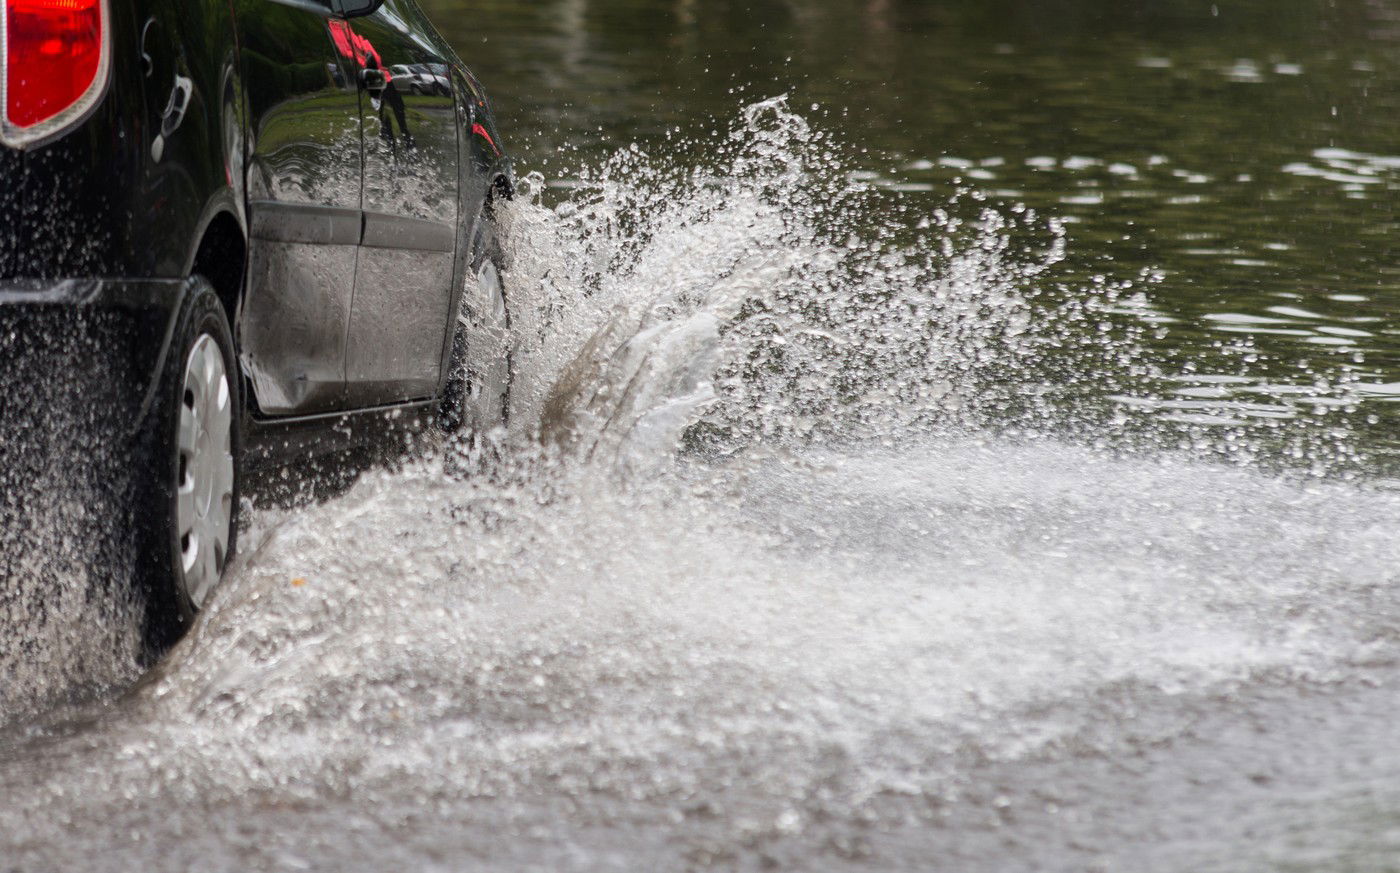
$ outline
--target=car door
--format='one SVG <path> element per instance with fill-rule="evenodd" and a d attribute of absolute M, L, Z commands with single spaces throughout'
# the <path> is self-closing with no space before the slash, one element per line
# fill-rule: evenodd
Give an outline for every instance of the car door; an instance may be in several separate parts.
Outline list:
<path fill-rule="evenodd" d="M 364 142 L 363 239 L 359 253 L 347 348 L 347 391 L 351 406 L 363 407 L 431 397 L 439 387 L 449 322 L 458 219 L 458 120 L 453 94 L 422 87 L 411 71 L 419 64 L 447 64 L 450 51 L 410 0 L 387 0 L 373 15 L 352 20 L 362 71 L 362 122 Z"/>
<path fill-rule="evenodd" d="M 360 235 L 363 144 L 358 72 L 344 21 L 334 17 L 331 0 L 235 0 L 249 125 L 247 185 L 251 242 L 247 291 L 239 323 L 242 365 L 250 377 L 259 410 L 270 415 L 314 414 L 342 407 L 345 402 L 345 352 Z"/>

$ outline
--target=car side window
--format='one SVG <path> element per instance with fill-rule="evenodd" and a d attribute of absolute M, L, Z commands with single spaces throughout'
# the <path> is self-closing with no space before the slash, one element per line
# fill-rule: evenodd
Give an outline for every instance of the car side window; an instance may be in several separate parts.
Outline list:
<path fill-rule="evenodd" d="M 400 0 L 400 14 L 413 24 L 418 30 L 429 33 L 434 32 L 433 25 L 426 12 L 413 0 Z"/>
<path fill-rule="evenodd" d="M 335 7 L 334 0 L 271 0 L 271 2 L 281 5 L 295 8 L 299 8 L 320 14 L 324 14 L 333 12 Z"/>

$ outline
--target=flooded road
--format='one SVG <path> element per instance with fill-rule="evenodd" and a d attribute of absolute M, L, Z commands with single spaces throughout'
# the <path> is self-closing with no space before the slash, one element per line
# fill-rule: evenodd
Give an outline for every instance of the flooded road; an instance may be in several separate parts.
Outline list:
<path fill-rule="evenodd" d="M 1394 488 L 1395 288 L 1387 234 L 1394 212 L 1394 35 L 1387 3 L 1165 3 L 1151 12 L 1094 12 L 1089 4 L 775 4 L 757 14 L 684 2 L 437 3 L 432 11 L 495 93 L 504 126 L 518 130 L 523 190 L 503 215 L 516 348 L 510 431 L 470 443 L 428 444 L 321 503 L 251 511 L 236 565 L 189 637 L 144 677 L 132 665 L 124 619 L 73 597 L 9 655 L 0 758 L 0 869 L 755 870 L 1393 871 L 1400 856 L 1400 761 L 1392 718 L 1400 682 L 1400 492 Z"/>
<path fill-rule="evenodd" d="M 978 869 L 1386 869 L 1395 836 L 1393 712 L 1396 640 L 1394 497 L 1337 485 L 1292 483 L 1175 460 L 1115 461 L 1065 446 L 939 441 L 905 449 L 677 467 L 648 482 L 540 462 L 492 481 L 452 482 L 433 467 L 371 475 L 342 500 L 262 523 L 238 572 L 195 632 L 142 686 L 110 708 L 72 723 L 12 733 L 7 741 L 0 832 L 18 869 L 98 868 L 413 869 L 925 869 L 951 858 Z M 1373 863 L 1340 865 L 1359 846 L 1374 846 Z"/>

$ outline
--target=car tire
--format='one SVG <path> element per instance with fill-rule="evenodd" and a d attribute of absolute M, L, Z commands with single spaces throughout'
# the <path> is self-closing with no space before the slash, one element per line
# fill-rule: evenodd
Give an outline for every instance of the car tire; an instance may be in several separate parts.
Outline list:
<path fill-rule="evenodd" d="M 454 332 L 449 374 L 439 412 L 439 428 L 448 433 L 484 434 L 508 423 L 510 394 L 513 371 L 510 336 L 510 315 L 504 280 L 506 264 L 489 204 L 476 229 L 472 246 L 473 256 Z"/>
<path fill-rule="evenodd" d="M 137 532 L 141 539 L 148 648 L 158 655 L 184 635 L 235 555 L 239 511 L 241 398 L 232 335 L 223 306 L 210 283 L 195 276 L 180 309 L 138 456 Z"/>

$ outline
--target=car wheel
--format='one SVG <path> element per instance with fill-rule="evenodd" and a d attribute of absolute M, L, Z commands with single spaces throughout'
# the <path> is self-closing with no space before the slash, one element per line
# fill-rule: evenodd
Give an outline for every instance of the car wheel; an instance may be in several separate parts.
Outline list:
<path fill-rule="evenodd" d="M 154 652 L 162 651 L 181 637 L 205 604 L 235 554 L 239 501 L 239 442 L 241 401 L 231 331 L 221 302 L 207 281 L 196 278 L 179 315 L 158 389 L 139 470 L 145 488 L 142 503 L 144 552 L 146 560 L 147 638 Z"/>
<path fill-rule="evenodd" d="M 448 432 L 484 433 L 507 423 L 512 375 L 510 319 L 504 282 L 505 261 L 489 206 L 487 212 L 478 222 L 472 249 L 474 253 L 454 333 L 450 371 L 439 415 L 441 428 Z"/>

